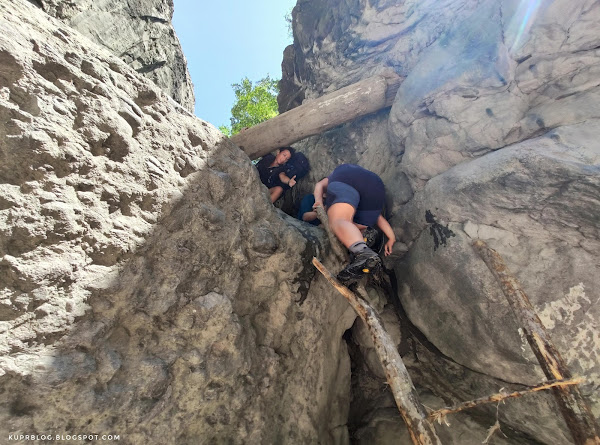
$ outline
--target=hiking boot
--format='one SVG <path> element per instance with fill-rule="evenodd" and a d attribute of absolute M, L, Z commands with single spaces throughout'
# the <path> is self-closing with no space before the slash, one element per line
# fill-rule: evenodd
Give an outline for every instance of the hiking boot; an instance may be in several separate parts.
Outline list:
<path fill-rule="evenodd" d="M 337 279 L 344 284 L 352 281 L 356 281 L 366 274 L 373 274 L 378 270 L 382 263 L 381 258 L 374 251 L 369 248 L 366 248 L 351 259 L 351 263 L 338 273 Z"/>

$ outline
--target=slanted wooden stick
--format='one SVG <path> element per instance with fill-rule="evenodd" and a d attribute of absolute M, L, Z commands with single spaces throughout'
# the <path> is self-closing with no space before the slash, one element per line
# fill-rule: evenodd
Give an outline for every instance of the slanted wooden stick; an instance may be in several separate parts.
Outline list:
<path fill-rule="evenodd" d="M 502 401 L 506 399 L 520 397 L 527 394 L 548 389 L 555 387 L 562 386 L 575 385 L 583 383 L 586 380 L 582 378 L 576 378 L 569 380 L 563 380 L 543 383 L 525 390 L 508 393 L 501 392 L 487 397 L 480 398 L 470 401 L 464 402 L 452 408 L 444 408 L 431 412 L 428 416 L 431 420 L 441 423 L 444 417 L 449 414 L 457 413 L 464 410 L 485 404 L 488 404 Z"/>
<path fill-rule="evenodd" d="M 511 307 L 519 325 L 524 332 L 527 339 L 546 376 L 550 380 L 557 380 L 570 379 L 572 376 L 564 360 L 552 342 L 549 335 L 534 308 L 520 284 L 508 269 L 500 255 L 481 240 L 477 240 L 472 244 L 475 249 L 499 283 Z M 576 445 L 600 445 L 600 429 L 596 423 L 589 407 L 576 384 L 571 386 L 560 386 L 553 388 L 553 393 L 562 414 L 570 430 Z"/>
<path fill-rule="evenodd" d="M 420 402 L 416 391 L 404 364 L 393 342 L 373 308 L 365 301 L 357 296 L 333 277 L 331 273 L 314 257 L 313 264 L 323 275 L 348 301 L 357 314 L 366 324 L 371 334 L 376 351 L 387 376 L 387 380 L 401 415 L 406 424 L 414 445 L 442 445 L 436 434 L 434 426 L 428 418 L 424 407 Z"/>

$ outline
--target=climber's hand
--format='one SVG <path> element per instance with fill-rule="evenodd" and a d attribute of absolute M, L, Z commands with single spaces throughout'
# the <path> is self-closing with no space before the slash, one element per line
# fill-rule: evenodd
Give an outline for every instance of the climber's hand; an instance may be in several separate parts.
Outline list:
<path fill-rule="evenodd" d="M 392 252 L 392 248 L 396 241 L 395 239 L 390 239 L 386 242 L 384 250 L 385 252 L 385 256 L 389 256 Z"/>
<path fill-rule="evenodd" d="M 291 187 L 293 187 L 296 183 L 296 179 L 295 181 L 296 175 L 295 175 L 288 181 L 288 185 Z"/>

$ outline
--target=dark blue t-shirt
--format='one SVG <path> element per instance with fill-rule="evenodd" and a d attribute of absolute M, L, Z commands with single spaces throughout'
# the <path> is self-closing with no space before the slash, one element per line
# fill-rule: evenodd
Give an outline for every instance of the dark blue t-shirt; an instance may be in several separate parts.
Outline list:
<path fill-rule="evenodd" d="M 258 170 L 261 182 L 268 188 L 272 188 L 276 186 L 281 186 L 285 190 L 290 189 L 289 185 L 283 183 L 279 178 L 279 174 L 285 170 L 285 165 L 281 165 L 273 167 L 270 167 L 270 165 L 275 159 L 275 155 L 271 154 L 264 155 L 262 158 L 256 165 L 257 170 Z"/>

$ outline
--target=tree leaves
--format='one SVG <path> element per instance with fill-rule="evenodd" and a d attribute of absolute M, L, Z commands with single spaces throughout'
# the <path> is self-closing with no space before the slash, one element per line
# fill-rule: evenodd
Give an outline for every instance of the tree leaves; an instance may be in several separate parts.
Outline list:
<path fill-rule="evenodd" d="M 244 128 L 253 126 L 278 115 L 277 95 L 279 91 L 278 80 L 271 79 L 268 75 L 254 84 L 245 76 L 240 83 L 232 84 L 236 99 L 231 111 L 230 126 L 220 126 L 219 129 L 229 137 L 238 133 Z"/>

